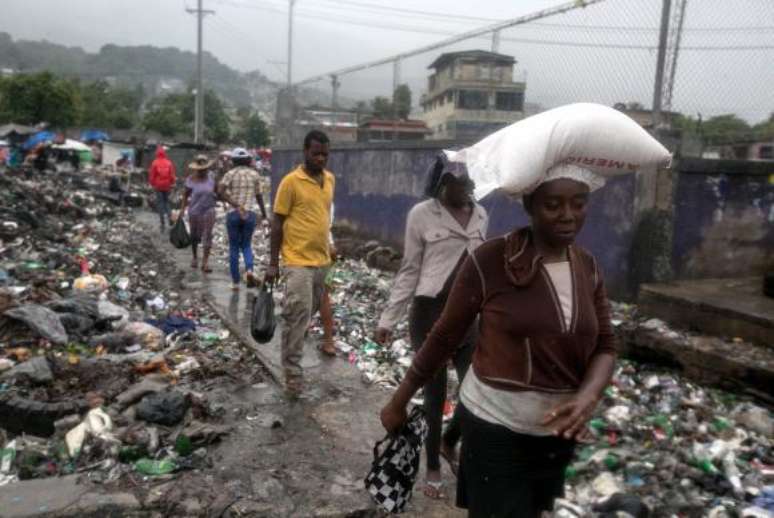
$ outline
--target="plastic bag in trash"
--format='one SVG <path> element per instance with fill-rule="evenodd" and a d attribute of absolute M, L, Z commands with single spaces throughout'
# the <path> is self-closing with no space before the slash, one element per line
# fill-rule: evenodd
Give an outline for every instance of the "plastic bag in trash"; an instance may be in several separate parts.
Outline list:
<path fill-rule="evenodd" d="M 259 343 L 267 343 L 272 339 L 276 326 L 276 318 L 274 312 L 274 303 L 271 289 L 267 289 L 265 284 L 255 298 L 252 314 L 251 323 L 251 336 Z"/>
<path fill-rule="evenodd" d="M 176 222 L 170 231 L 169 239 L 171 244 L 175 247 L 179 249 L 185 248 L 191 245 L 191 238 L 183 218 L 178 218 Z"/>
<path fill-rule="evenodd" d="M 45 307 L 35 304 L 29 304 L 7 310 L 4 314 L 7 317 L 21 321 L 38 334 L 55 344 L 60 345 L 65 345 L 68 341 L 68 336 L 64 327 L 57 314 L 53 311 Z"/>
<path fill-rule="evenodd" d="M 178 391 L 171 391 L 167 392 L 152 393 L 145 396 L 137 406 L 137 418 L 149 422 L 168 426 L 172 426 L 180 422 L 183 418 L 190 404 L 188 398 L 182 393 Z"/>
<path fill-rule="evenodd" d="M 119 331 L 125 327 L 129 321 L 130 316 L 129 311 L 122 307 L 105 300 L 100 300 L 98 303 L 98 310 L 100 318 L 112 320 L 112 330 Z"/>

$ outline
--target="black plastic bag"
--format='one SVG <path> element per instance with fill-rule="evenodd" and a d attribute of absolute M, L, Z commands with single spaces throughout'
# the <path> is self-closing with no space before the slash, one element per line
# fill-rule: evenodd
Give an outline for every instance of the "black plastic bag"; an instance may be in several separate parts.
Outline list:
<path fill-rule="evenodd" d="M 276 318 L 274 312 L 274 304 L 272 290 L 267 288 L 265 284 L 255 297 L 252 313 L 251 324 L 251 336 L 259 343 L 266 343 L 272 340 L 276 326 Z"/>
<path fill-rule="evenodd" d="M 182 216 L 182 214 L 171 229 L 169 238 L 172 245 L 179 249 L 188 248 L 191 244 L 191 238 Z"/>

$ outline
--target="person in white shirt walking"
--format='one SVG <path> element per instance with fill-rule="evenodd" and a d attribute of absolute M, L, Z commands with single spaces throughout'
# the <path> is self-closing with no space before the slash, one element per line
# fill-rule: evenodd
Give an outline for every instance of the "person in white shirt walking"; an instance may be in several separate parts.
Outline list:
<path fill-rule="evenodd" d="M 375 335 L 376 342 L 384 344 L 390 341 L 393 329 L 410 304 L 409 331 L 412 348 L 419 349 L 444 307 L 458 268 L 468 254 L 484 242 L 488 225 L 488 217 L 484 208 L 472 201 L 471 194 L 474 186 L 462 164 L 448 162 L 445 155 L 439 155 L 429 169 L 425 194 L 430 198 L 415 205 L 409 213 L 406 226 L 403 262 L 392 287 L 388 304 L 381 316 Z M 424 388 L 424 407 L 430 432 L 426 443 L 427 465 L 427 479 L 424 492 L 430 498 L 440 499 L 445 497 L 440 468 L 440 455 L 446 459 L 455 475 L 457 467 L 456 445 L 460 437 L 459 418 L 456 411 L 442 437 L 443 412 L 446 400 L 447 372 L 443 368 Z M 459 380 L 463 379 L 470 363 L 474 340 L 473 326 L 453 359 Z"/>

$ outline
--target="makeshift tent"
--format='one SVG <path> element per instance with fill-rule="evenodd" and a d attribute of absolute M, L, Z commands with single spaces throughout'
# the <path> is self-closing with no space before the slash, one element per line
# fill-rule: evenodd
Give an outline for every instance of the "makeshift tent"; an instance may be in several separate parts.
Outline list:
<path fill-rule="evenodd" d="M 134 157 L 135 153 L 133 147 L 130 145 L 122 143 L 110 142 L 104 142 L 102 149 L 102 163 L 106 165 L 114 164 L 124 155 L 128 155 L 131 163 L 134 164 L 136 159 Z"/>
<path fill-rule="evenodd" d="M 109 140 L 109 136 L 106 132 L 99 130 L 89 129 L 81 132 L 80 140 L 85 142 L 100 141 L 104 141 Z"/>
<path fill-rule="evenodd" d="M 20 125 L 11 123 L 12 124 L 8 124 L 0 126 L 0 138 L 12 140 L 16 138 L 33 134 L 37 131 L 34 127 Z"/>
<path fill-rule="evenodd" d="M 22 146 L 23 150 L 27 150 L 31 149 L 39 144 L 46 142 L 51 142 L 55 140 L 56 136 L 54 133 L 47 131 L 43 131 L 36 133 L 27 139 Z"/>
<path fill-rule="evenodd" d="M 88 145 L 73 139 L 66 139 L 63 144 L 56 144 L 52 146 L 55 149 L 70 151 L 74 151 L 78 154 L 81 165 L 93 162 L 93 157 L 91 149 Z"/>

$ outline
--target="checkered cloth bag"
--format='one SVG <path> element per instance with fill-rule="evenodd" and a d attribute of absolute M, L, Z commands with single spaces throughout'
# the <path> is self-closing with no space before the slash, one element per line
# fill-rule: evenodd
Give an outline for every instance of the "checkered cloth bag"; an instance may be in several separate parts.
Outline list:
<path fill-rule="evenodd" d="M 412 496 L 412 492 L 419 470 L 420 456 L 422 445 L 428 434 L 428 428 L 422 408 L 414 407 L 409 416 L 408 420 L 399 433 L 387 436 L 376 444 L 374 448 L 374 458 L 371 469 L 365 479 L 365 487 L 378 505 L 388 512 L 397 514 L 404 511 Z M 386 442 L 386 447 L 381 449 Z"/>

